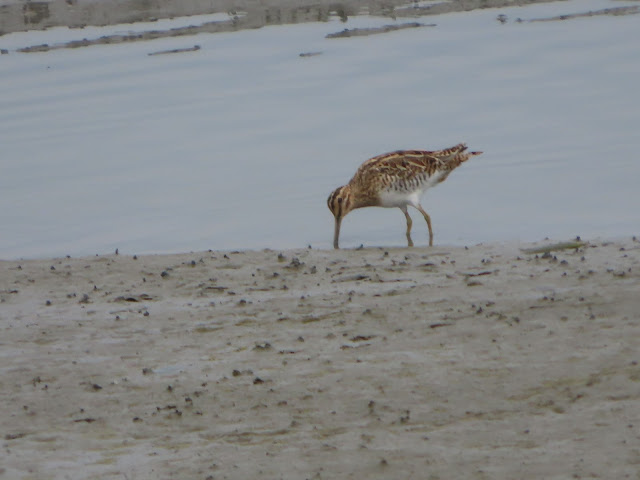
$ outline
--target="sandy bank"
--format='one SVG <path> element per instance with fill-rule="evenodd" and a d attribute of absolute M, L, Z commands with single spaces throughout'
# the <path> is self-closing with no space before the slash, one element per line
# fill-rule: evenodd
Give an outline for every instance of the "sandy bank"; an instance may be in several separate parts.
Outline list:
<path fill-rule="evenodd" d="M 124 255 L 0 262 L 0 385 L 2 449 L 0 478 L 520 478 L 636 478 L 640 462 L 640 241 L 625 239 L 543 254 L 525 253 L 517 245 L 318 251 L 205 252 L 132 258 Z"/>

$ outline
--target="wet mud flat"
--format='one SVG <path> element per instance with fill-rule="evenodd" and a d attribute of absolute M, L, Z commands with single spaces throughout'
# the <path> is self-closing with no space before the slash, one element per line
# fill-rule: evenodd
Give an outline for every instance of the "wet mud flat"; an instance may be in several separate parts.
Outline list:
<path fill-rule="evenodd" d="M 439 2 L 418 2 L 410 4 L 400 1 L 383 2 L 362 0 L 351 0 L 343 2 L 302 3 L 278 0 L 258 4 L 233 1 L 209 2 L 194 1 L 180 2 L 165 0 L 139 2 L 135 0 L 104 0 L 97 2 L 64 1 L 58 0 L 50 2 L 18 2 L 9 0 L 0 5 L 0 38 L 5 34 L 19 31 L 44 30 L 52 27 L 63 26 L 78 30 L 80 38 L 61 43 L 26 45 L 15 50 L 21 53 L 47 52 L 53 50 L 125 43 L 172 37 L 193 36 L 202 33 L 218 33 L 260 28 L 265 26 L 329 21 L 331 17 L 339 17 L 344 23 L 351 17 L 366 15 L 387 18 L 398 23 L 374 27 L 347 29 L 328 34 L 326 38 L 344 38 L 386 33 L 403 29 L 429 26 L 436 27 L 436 23 L 402 22 L 403 19 L 430 17 L 448 13 L 490 8 L 505 8 L 540 3 L 551 3 L 565 0 L 451 0 Z M 150 28 L 136 32 L 107 34 L 96 38 L 80 37 L 84 27 L 129 24 L 208 14 L 221 15 L 216 20 L 204 21 L 194 20 L 193 24 L 168 28 Z M 630 5 L 578 12 L 543 18 L 511 19 L 504 13 L 497 14 L 496 20 L 502 24 L 512 21 L 519 23 L 565 20 L 596 16 L 626 16 L 640 13 L 640 6 Z M 199 44 L 191 48 L 174 51 L 151 52 L 153 54 L 177 53 L 198 50 Z M 1 54 L 9 54 L 9 49 L 2 49 Z"/>
<path fill-rule="evenodd" d="M 559 0 L 450 0 L 431 2 L 408 2 L 404 0 L 349 0 L 333 1 L 325 0 L 315 1 L 271 0 L 256 2 L 237 0 L 218 0 L 214 1 L 196 0 L 56 0 L 43 1 L 1 0 L 0 4 L 0 35 L 17 31 L 44 29 L 59 26 L 74 28 L 113 25 L 125 23 L 146 22 L 169 18 L 220 13 L 229 15 L 229 23 L 235 23 L 236 29 L 278 24 L 326 21 L 330 15 L 336 15 L 345 20 L 350 16 L 365 14 L 390 17 L 430 15 L 478 9 L 551 2 Z"/>
<path fill-rule="evenodd" d="M 205 252 L 150 256 L 116 255 L 0 262 L 0 389 L 3 459 L 0 468 L 1 478 L 561 478 L 637 478 L 640 437 L 637 406 L 640 399 L 640 241 L 630 238 L 579 242 L 392 249 Z"/>

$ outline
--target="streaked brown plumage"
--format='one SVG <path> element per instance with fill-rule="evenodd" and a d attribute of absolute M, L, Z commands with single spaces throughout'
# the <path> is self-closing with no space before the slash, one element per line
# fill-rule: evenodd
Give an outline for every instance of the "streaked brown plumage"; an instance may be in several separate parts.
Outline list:
<path fill-rule="evenodd" d="M 392 207 L 400 208 L 406 217 L 407 225 L 406 236 L 409 247 L 413 246 L 411 235 L 412 221 L 407 209 L 409 204 L 421 212 L 425 219 L 429 230 L 429 245 L 433 245 L 433 234 L 430 217 L 420 204 L 420 197 L 429 188 L 445 180 L 454 169 L 471 157 L 483 152 L 467 152 L 466 144 L 462 143 L 446 149 L 434 151 L 412 150 L 401 150 L 377 156 L 365 161 L 358 169 L 349 183 L 334 190 L 327 200 L 328 206 L 335 218 L 334 248 L 339 249 L 339 237 L 341 221 L 352 210 L 369 206 Z"/>

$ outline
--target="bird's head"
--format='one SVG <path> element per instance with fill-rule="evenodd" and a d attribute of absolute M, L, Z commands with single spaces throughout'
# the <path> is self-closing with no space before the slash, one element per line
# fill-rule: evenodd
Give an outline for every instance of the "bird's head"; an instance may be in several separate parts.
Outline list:
<path fill-rule="evenodd" d="M 353 205 L 350 188 L 347 184 L 338 188 L 332 192 L 327 201 L 328 207 L 334 216 L 335 217 L 334 248 L 339 249 L 338 239 L 339 240 L 340 225 L 343 218 L 353 209 Z"/>

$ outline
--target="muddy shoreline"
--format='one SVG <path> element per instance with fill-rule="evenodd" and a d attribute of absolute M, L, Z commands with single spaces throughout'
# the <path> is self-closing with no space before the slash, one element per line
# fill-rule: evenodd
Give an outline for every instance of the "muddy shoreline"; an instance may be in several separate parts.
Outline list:
<path fill-rule="evenodd" d="M 325 22 L 335 15 L 345 22 L 351 17 L 359 15 L 369 15 L 389 18 L 394 20 L 414 18 L 485 8 L 495 8 L 534 3 L 547 3 L 555 0 L 527 0 L 515 2 L 510 0 L 470 1 L 454 0 L 430 4 L 425 6 L 419 4 L 408 6 L 402 2 L 381 3 L 355 0 L 343 3 L 327 2 L 300 5 L 274 0 L 270 3 L 260 5 L 230 2 L 201 3 L 177 2 L 169 0 L 152 2 L 110 0 L 84 3 L 58 0 L 51 2 L 8 2 L 0 7 L 0 35 L 19 31 L 42 30 L 58 26 L 64 26 L 81 31 L 84 27 L 153 22 L 162 19 L 208 14 L 223 14 L 224 19 L 171 28 L 151 28 L 143 32 L 118 33 L 92 38 L 83 37 L 63 43 L 27 45 L 15 51 L 23 53 L 46 52 L 53 50 L 101 45 L 125 43 L 171 37 L 193 36 L 202 33 L 218 33 L 260 28 L 269 25 L 278 25 L 311 22 Z M 640 6 L 623 6 L 543 18 L 511 19 L 505 14 L 497 15 L 496 20 L 502 24 L 512 21 L 519 23 L 526 22 L 559 21 L 601 15 L 617 16 L 634 15 L 640 13 Z M 400 29 L 437 25 L 412 22 L 360 29 L 346 29 L 327 35 L 328 39 L 386 33 Z M 9 54 L 9 49 L 2 49 L 2 54 Z M 198 45 L 185 52 L 199 49 Z"/>
<path fill-rule="evenodd" d="M 640 357 L 640 241 L 628 239 L 562 245 L 540 250 L 522 250 L 548 246 L 549 242 L 531 245 L 492 245 L 399 249 L 204 252 L 150 256 L 119 255 L 0 262 L 2 444 L 4 449 L 0 478 L 516 478 L 635 478 L 638 468 Z"/>
<path fill-rule="evenodd" d="M 228 21 L 223 23 L 238 30 L 248 28 L 258 28 L 266 25 L 326 21 L 330 15 L 336 15 L 345 20 L 350 16 L 365 14 L 392 18 L 431 15 L 484 8 L 504 7 L 563 0 L 456 0 L 436 2 L 426 6 L 414 6 L 403 0 L 360 0 L 303 2 L 290 0 L 270 0 L 259 3 L 239 0 L 143 0 L 102 0 L 98 1 L 74 0 L 28 1 L 6 0 L 0 3 L 0 35 L 20 31 L 37 30 L 60 26 L 76 28 L 143 22 L 186 16 L 220 13 L 229 15 Z"/>

